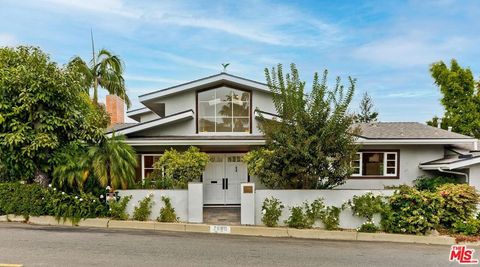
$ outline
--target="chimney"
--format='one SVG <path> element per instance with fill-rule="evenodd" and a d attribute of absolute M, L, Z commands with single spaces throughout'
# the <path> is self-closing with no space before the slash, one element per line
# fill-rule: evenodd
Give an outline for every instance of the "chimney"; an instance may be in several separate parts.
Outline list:
<path fill-rule="evenodd" d="M 115 95 L 107 95 L 106 98 L 106 110 L 110 116 L 111 120 L 110 121 L 110 125 L 116 125 L 114 124 L 124 123 L 124 101 L 119 97 Z"/>
<path fill-rule="evenodd" d="M 441 128 L 442 119 L 440 117 L 437 121 L 437 128 Z"/>
<path fill-rule="evenodd" d="M 451 132 L 452 130 L 452 126 L 448 126 L 448 131 Z"/>

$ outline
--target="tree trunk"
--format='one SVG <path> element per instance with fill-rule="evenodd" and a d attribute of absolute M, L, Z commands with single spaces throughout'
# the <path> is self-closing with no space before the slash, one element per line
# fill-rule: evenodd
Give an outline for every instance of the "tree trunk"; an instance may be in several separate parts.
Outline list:
<path fill-rule="evenodd" d="M 34 178 L 34 182 L 45 188 L 49 186 L 50 180 L 47 174 L 42 171 L 37 169 L 35 172 Z"/>
<path fill-rule="evenodd" d="M 98 80 L 95 76 L 94 80 L 93 89 L 94 90 L 93 95 L 93 102 L 96 104 L 98 104 Z"/>

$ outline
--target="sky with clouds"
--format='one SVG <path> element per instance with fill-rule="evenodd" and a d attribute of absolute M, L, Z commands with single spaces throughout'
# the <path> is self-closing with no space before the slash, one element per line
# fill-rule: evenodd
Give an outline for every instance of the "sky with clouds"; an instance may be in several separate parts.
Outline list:
<path fill-rule="evenodd" d="M 140 106 L 136 96 L 152 91 L 218 73 L 222 70 L 221 63 L 229 62 L 228 73 L 264 82 L 264 68 L 279 64 L 297 63 L 303 80 L 310 81 L 314 72 L 328 69 L 331 82 L 337 75 L 345 79 L 350 75 L 358 80 L 353 106 L 355 109 L 363 92 L 368 91 L 373 98 L 382 121 L 424 121 L 443 113 L 439 101 L 440 95 L 429 74 L 429 64 L 440 60 L 447 61 L 455 57 L 461 65 L 470 67 L 478 80 L 480 73 L 480 1 L 431 0 L 403 1 L 266 1 L 255 0 L 235 1 L 185 1 L 69 0 L 0 0 L 0 46 L 27 45 L 38 46 L 51 55 L 52 59 L 63 65 L 76 54 L 86 59 L 91 55 L 90 28 L 94 33 L 96 47 L 108 49 L 121 56 L 126 66 L 125 76 L 129 94 L 134 101 L 133 109 Z"/>

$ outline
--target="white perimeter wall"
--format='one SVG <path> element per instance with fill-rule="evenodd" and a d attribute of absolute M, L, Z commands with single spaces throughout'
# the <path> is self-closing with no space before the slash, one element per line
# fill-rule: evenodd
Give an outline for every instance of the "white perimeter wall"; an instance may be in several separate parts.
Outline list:
<path fill-rule="evenodd" d="M 149 220 L 156 220 L 160 213 L 160 209 L 165 205 L 161 199 L 162 196 L 167 196 L 171 199 L 172 205 L 175 209 L 176 214 L 180 221 L 185 222 L 188 220 L 188 190 L 119 190 L 119 195 L 122 197 L 130 195 L 133 197 L 128 204 L 126 210 L 130 217 L 130 219 L 133 215 L 135 205 L 138 206 L 138 202 L 142 200 L 150 194 L 153 194 L 153 201 L 154 201 L 151 214 Z"/>
<path fill-rule="evenodd" d="M 319 198 L 323 198 L 326 206 L 333 206 L 340 207 L 355 195 L 362 195 L 371 192 L 375 195 L 380 195 L 389 196 L 393 194 L 394 190 L 256 190 L 255 195 L 255 223 L 258 225 L 262 225 L 261 219 L 262 217 L 262 205 L 264 200 L 270 197 L 274 197 L 280 200 L 285 207 L 279 220 L 279 225 L 284 225 L 284 221 L 290 216 L 290 207 L 295 206 L 302 205 L 304 201 L 308 201 L 310 203 Z M 351 209 L 347 208 L 340 213 L 340 228 L 351 229 L 359 227 L 365 220 L 359 217 L 353 216 Z M 378 224 L 380 220 L 379 214 L 374 219 L 375 223 Z M 321 222 L 314 225 L 318 227 L 323 227 Z"/>

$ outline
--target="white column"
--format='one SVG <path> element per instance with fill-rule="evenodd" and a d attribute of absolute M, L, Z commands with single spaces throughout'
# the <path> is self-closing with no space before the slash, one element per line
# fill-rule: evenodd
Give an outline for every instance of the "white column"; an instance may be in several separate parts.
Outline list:
<path fill-rule="evenodd" d="M 244 225 L 254 225 L 255 223 L 255 184 L 253 183 L 242 183 L 241 186 L 241 224 Z"/>
<path fill-rule="evenodd" d="M 188 186 L 188 222 L 193 223 L 202 223 L 203 221 L 203 184 L 201 183 L 189 183 Z"/>

